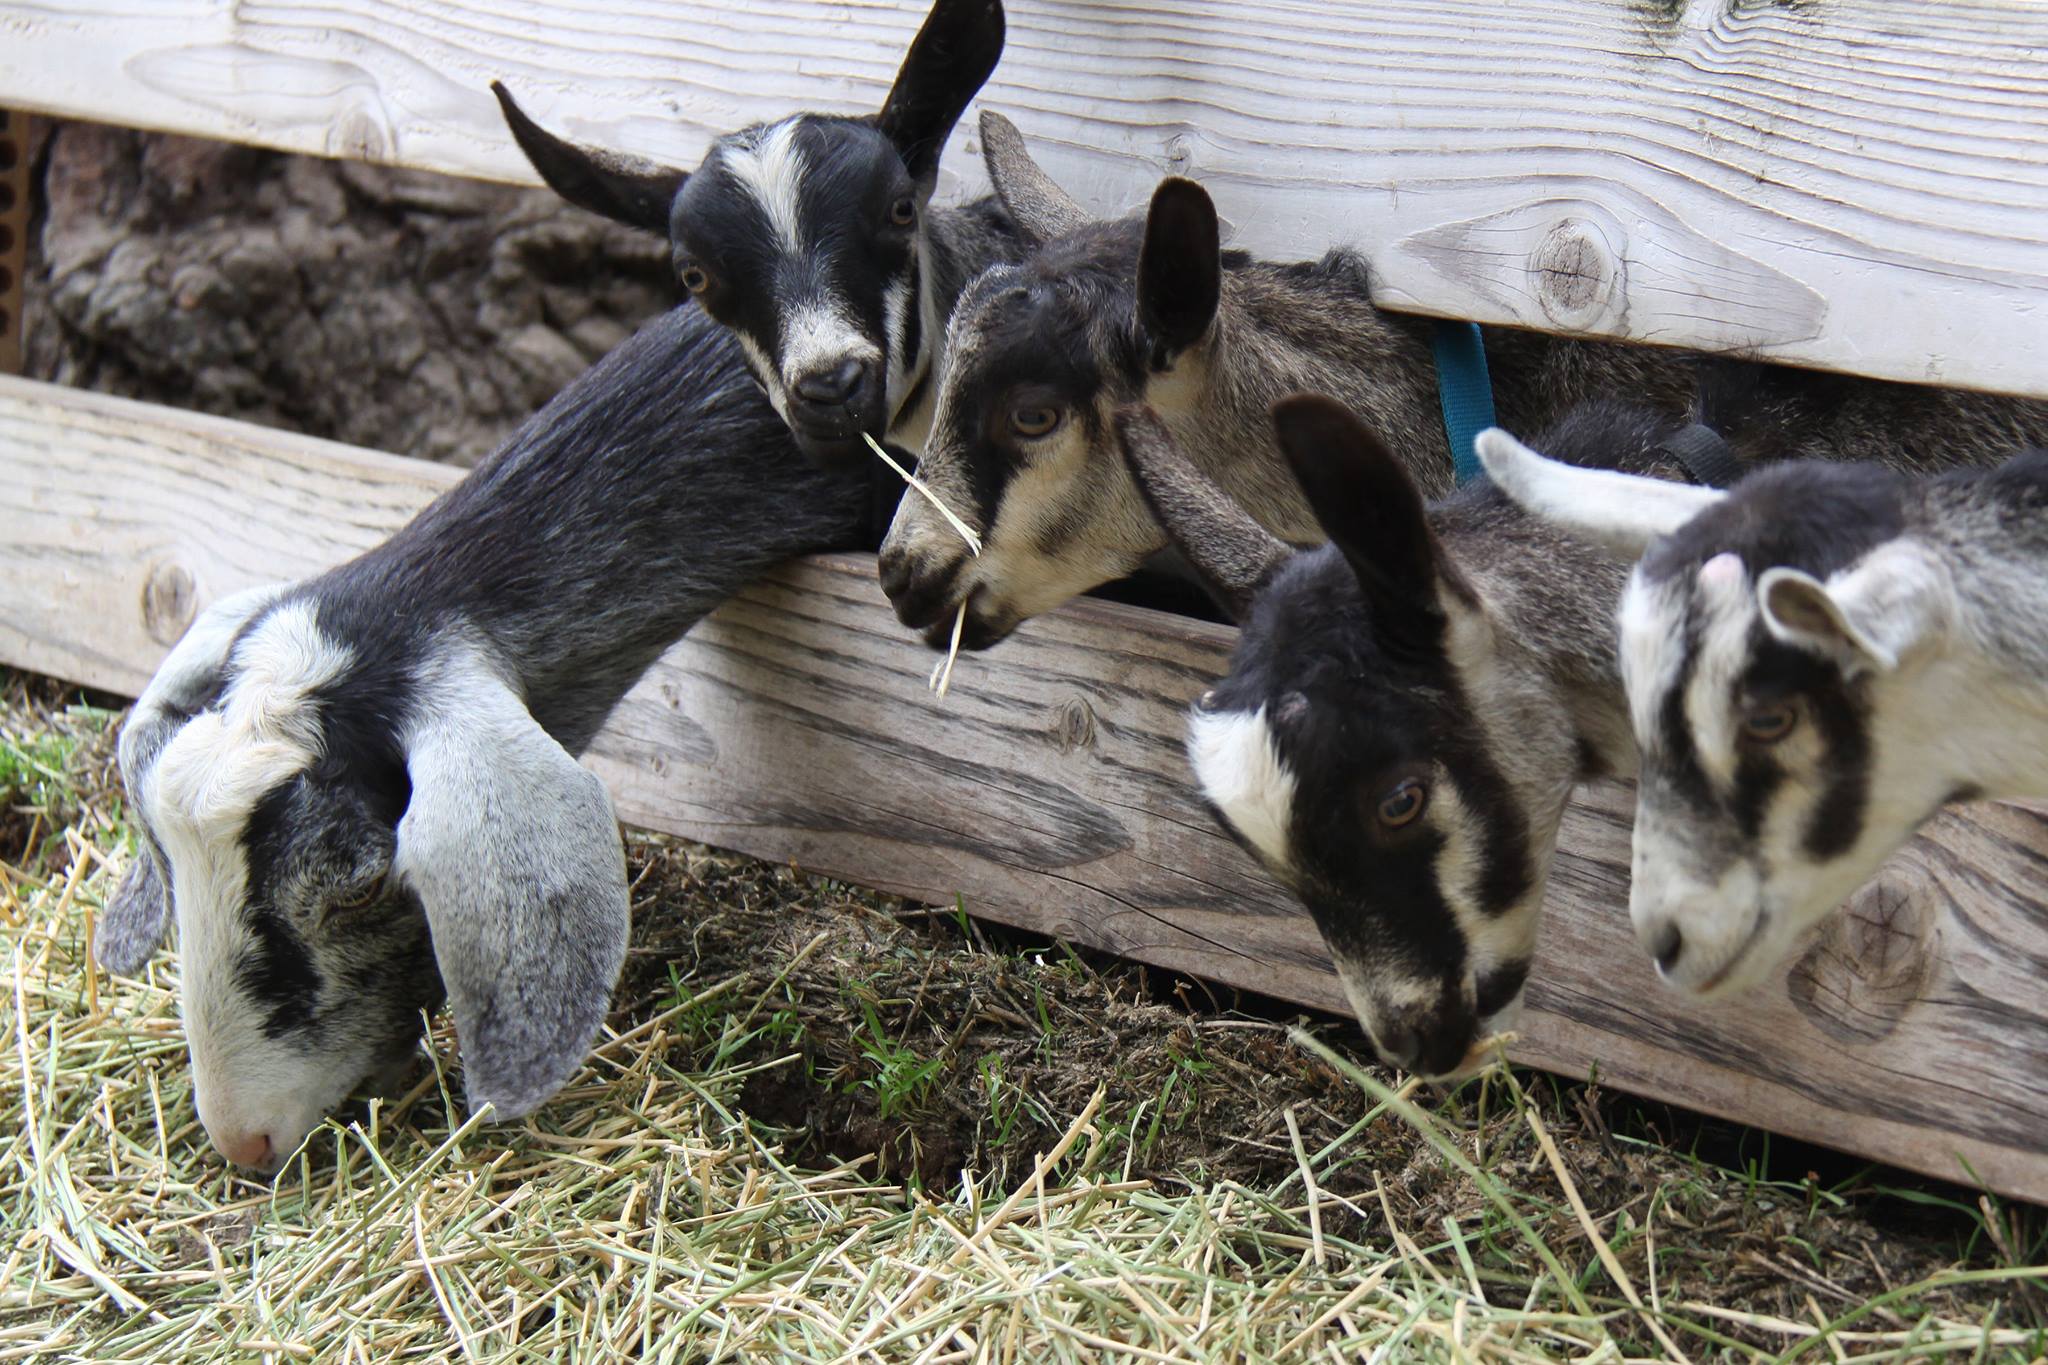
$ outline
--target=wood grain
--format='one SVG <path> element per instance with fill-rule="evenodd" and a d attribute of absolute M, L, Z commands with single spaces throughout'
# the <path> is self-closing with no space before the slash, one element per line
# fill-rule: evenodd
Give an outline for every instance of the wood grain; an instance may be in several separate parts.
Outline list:
<path fill-rule="evenodd" d="M 959 893 L 976 913 L 1186 973 L 1340 1012 L 1344 1002 L 1310 922 L 1216 828 L 1190 793 L 1179 747 L 1185 703 L 1225 664 L 1230 630 L 1087 600 L 1033 622 L 996 652 L 963 660 L 944 704 L 924 689 L 930 657 L 900 632 L 875 586 L 870 558 L 838 555 L 791 565 L 753 586 L 666 656 L 619 709 L 590 756 L 627 820 L 943 904 Z M 1629 792 L 1612 785 L 1591 790 L 1568 814 L 1518 1059 L 1883 1160 L 2048 1201 L 2048 811 L 1981 804 L 1943 813 L 1777 985 L 1725 1006 L 1699 1007 L 1658 985 L 1626 925 Z M 263 429 L 12 379 L 0 385 L 0 660 L 133 694 L 201 603 L 247 584 L 308 574 L 371 546 L 457 477 L 456 471 Z"/>
<path fill-rule="evenodd" d="M 1370 253 L 1389 307 L 1712 349 L 1735 347 L 1854 373 L 2048 396 L 2037 298 L 2048 285 L 2048 7 L 2019 0 L 1844 0 L 1798 5 L 1705 0 L 1325 0 L 1010 0 L 1009 50 L 983 101 L 1015 117 L 1053 172 L 1099 211 L 1139 205 L 1162 172 L 1191 174 L 1209 183 L 1241 246 L 1304 257 L 1341 241 Z M 0 101 L 62 114 L 487 177 L 530 181 L 485 88 L 499 76 L 551 127 L 583 140 L 692 165 L 715 134 L 798 109 L 872 112 L 927 7 L 926 0 L 646 0 L 628 5 L 495 0 L 0 0 Z M 981 184 L 967 119 L 948 159 L 954 194 Z"/>

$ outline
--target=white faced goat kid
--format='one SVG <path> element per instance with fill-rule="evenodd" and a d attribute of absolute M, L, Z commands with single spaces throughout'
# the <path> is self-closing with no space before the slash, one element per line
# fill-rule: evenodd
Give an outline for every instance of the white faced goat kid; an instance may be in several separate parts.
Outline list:
<path fill-rule="evenodd" d="M 1726 494 L 1558 465 L 1494 431 L 1478 447 L 1493 478 L 1524 507 L 1567 531 L 1630 556 L 1641 554 L 1619 609 L 1620 656 L 1641 763 L 1630 916 L 1666 979 L 1699 994 L 1736 991 L 1762 980 L 1938 808 L 1951 800 L 2048 795 L 2048 452 L 2028 451 L 1995 468 L 1915 478 L 1868 465 L 1791 464 L 1754 473 Z"/>
<path fill-rule="evenodd" d="M 1631 773 L 1635 761 L 1614 654 L 1613 615 L 1628 563 L 1559 532 L 1518 508 L 1482 480 L 1426 505 L 1414 478 L 1366 425 L 1332 398 L 1296 395 L 1272 409 L 1278 444 L 1330 544 L 1297 552 L 1276 539 L 1192 464 L 1154 413 L 1129 408 L 1117 420 L 1127 461 L 1154 515 L 1242 628 L 1228 675 L 1203 694 L 1189 721 L 1188 757 L 1204 793 L 1228 829 L 1309 908 L 1360 1022 L 1387 1063 L 1433 1077 L 1457 1074 L 1476 1041 L 1504 1022 L 1523 994 L 1561 815 L 1578 780 Z M 1551 433 L 1561 448 L 1608 467 L 1662 468 L 1682 423 L 1609 403 L 1580 407 Z"/>
<path fill-rule="evenodd" d="M 603 1015 L 625 952 L 628 901 L 620 839 L 604 786 L 575 761 L 620 697 L 669 643 L 758 572 L 795 553 L 857 544 L 869 519 L 865 480 L 812 468 L 748 381 L 732 342 L 695 308 L 650 322 L 388 542 L 321 576 L 226 597 L 203 612 L 155 675 L 121 733 L 121 770 L 144 845 L 99 924 L 96 957 L 117 974 L 138 971 L 175 918 L 197 1114 L 216 1147 L 238 1165 L 273 1170 L 358 1083 L 405 1062 L 419 1038 L 421 1010 L 452 1002 L 469 1101 L 513 1118 L 543 1103 L 579 1065 Z"/>

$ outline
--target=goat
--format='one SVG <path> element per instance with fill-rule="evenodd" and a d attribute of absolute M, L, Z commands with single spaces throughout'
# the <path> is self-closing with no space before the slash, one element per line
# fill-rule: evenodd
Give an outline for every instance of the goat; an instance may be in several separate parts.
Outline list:
<path fill-rule="evenodd" d="M 1130 570 L 1164 543 L 1116 450 L 1112 414 L 1134 401 L 1153 406 L 1191 460 L 1276 536 L 1298 543 L 1321 537 L 1275 446 L 1268 406 L 1291 391 L 1327 392 L 1365 419 L 1428 496 L 1448 491 L 1452 477 L 1434 375 L 1430 320 L 1380 311 L 1370 300 L 1370 271 L 1358 254 L 1336 249 L 1319 261 L 1279 266 L 1221 250 L 1217 211 L 1199 184 L 1171 178 L 1158 185 L 1145 218 L 1095 223 L 1032 162 L 1014 126 L 986 111 L 981 126 L 989 175 L 1032 254 L 988 270 L 963 293 L 953 315 L 921 477 L 982 539 L 976 557 L 922 499 L 904 499 L 883 548 L 879 576 L 902 622 L 941 648 L 964 601 L 963 646 L 987 648 L 1025 619 Z M 1777 371 L 1761 381 L 1783 442 L 1757 444 L 1781 457 L 1807 453 L 1913 464 L 1957 458 L 1953 433 L 1968 433 L 1964 454 L 1991 459 L 2023 440 L 2048 441 L 2048 405 Z M 1502 423 L 1540 430 L 1586 398 L 1620 394 L 1674 418 L 1686 412 L 1700 383 L 1695 357 L 1673 351 L 1489 328 L 1485 346 Z"/>
<path fill-rule="evenodd" d="M 385 543 L 314 579 L 238 593 L 206 608 L 155 674 L 120 734 L 119 761 L 143 845 L 99 923 L 94 952 L 115 973 L 137 971 L 176 918 L 182 955 L 183 1005 L 199 1117 L 217 1149 L 236 1164 L 272 1170 L 357 1083 L 411 1055 L 423 1010 L 452 1001 L 470 1102 L 511 1118 L 542 1104 L 582 1059 L 622 964 L 629 909 L 619 834 L 603 784 L 574 761 L 618 700 L 667 645 L 758 572 L 795 553 L 871 543 L 870 475 L 814 469 L 748 381 L 736 347 L 699 309 L 681 308 L 654 321 L 574 383 L 468 476 Z"/>
<path fill-rule="evenodd" d="M 1200 787 L 1223 825 L 1310 909 L 1361 1024 L 1387 1063 L 1433 1077 L 1455 1073 L 1476 1039 L 1514 1010 L 1525 984 L 1559 820 L 1576 781 L 1632 773 L 1635 763 L 1614 654 L 1613 615 L 1627 563 L 1544 526 L 1481 480 L 1428 505 L 1413 474 L 1360 420 L 1332 398 L 1284 398 L 1271 412 L 1277 441 L 1328 544 L 1305 552 L 1288 548 L 1196 468 L 1157 415 L 1136 406 L 1116 414 L 1121 446 L 1139 490 L 1173 542 L 1242 627 L 1227 676 L 1201 695 L 1191 715 L 1187 751 Z M 1682 424 L 1647 410 L 1600 402 L 1575 409 L 1546 439 L 1575 459 L 1614 468 L 1663 469 Z"/>
<path fill-rule="evenodd" d="M 966 282 L 988 265 L 1021 253 L 1005 212 L 992 197 L 942 210 L 930 206 L 943 147 L 960 115 L 993 70 L 1004 48 L 1005 20 L 1000 0 L 937 0 L 909 50 L 879 116 L 857 118 L 805 113 L 719 137 L 695 173 L 574 145 L 543 130 L 525 114 L 502 84 L 492 84 L 507 123 L 536 172 L 570 203 L 669 238 L 680 285 L 740 341 L 750 370 L 807 455 L 820 462 L 867 462 L 864 434 L 920 450 L 930 418 L 927 382 L 949 313 Z"/>
<path fill-rule="evenodd" d="M 1638 937 L 1666 980 L 1704 996 L 1757 985 L 1939 807 L 1954 800 L 2048 795 L 2048 451 L 2030 450 L 1997 467 L 1915 477 L 1875 466 L 1797 463 L 1755 472 L 1724 494 L 1558 465 L 1496 431 L 1479 445 L 1492 478 L 1535 517 L 1638 562 L 1619 604 L 1619 659 L 1641 761 L 1629 910 Z"/>

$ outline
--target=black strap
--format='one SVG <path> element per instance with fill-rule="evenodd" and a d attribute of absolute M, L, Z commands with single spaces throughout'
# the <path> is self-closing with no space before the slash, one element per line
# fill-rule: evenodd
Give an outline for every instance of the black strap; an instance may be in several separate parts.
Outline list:
<path fill-rule="evenodd" d="M 1698 485 L 1719 488 L 1729 487 L 1744 471 L 1728 443 L 1719 433 L 1702 424 L 1693 423 L 1659 443 L 1654 449 L 1679 464 Z"/>

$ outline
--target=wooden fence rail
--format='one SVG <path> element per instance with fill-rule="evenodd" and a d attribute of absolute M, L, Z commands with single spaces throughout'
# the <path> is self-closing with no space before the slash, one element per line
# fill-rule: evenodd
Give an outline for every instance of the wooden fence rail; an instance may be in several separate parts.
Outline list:
<path fill-rule="evenodd" d="M 1179 746 L 1186 701 L 1223 667 L 1232 632 L 1152 612 L 1085 601 L 1034 622 L 993 653 L 963 660 L 943 704 L 924 689 L 930 657 L 895 625 L 864 557 L 835 556 L 794 564 L 759 583 L 674 648 L 622 705 L 590 756 L 627 820 L 944 904 L 960 893 L 976 913 L 1177 970 L 1337 1011 L 1344 1005 L 1312 925 L 1215 827 L 1193 799 Z M 1656 983 L 1625 922 L 1629 792 L 1607 785 L 1574 806 L 1567 820 L 1517 1059 L 1940 1175 L 2048 1202 L 2048 813 L 2016 805 L 1975 805 L 1939 817 L 1790 972 L 1764 991 L 1709 1009 Z M 14 379 L 0 382 L 0 660 L 121 692 L 135 692 L 201 604 L 244 585 L 313 573 L 377 543 L 458 477 L 458 471 L 273 431 Z"/>
<path fill-rule="evenodd" d="M 1368 252 L 1391 307 L 1708 349 L 1736 347 L 1852 373 L 2048 395 L 2038 298 L 2048 286 L 2048 7 L 2026 0 L 1829 0 L 1824 5 L 1696 0 L 1010 0 L 1009 49 L 983 101 L 1015 117 L 1052 171 L 1099 211 L 1122 212 L 1168 170 L 1204 179 L 1245 247 L 1314 256 L 1337 240 Z M 499 76 L 550 126 L 585 140 L 692 165 L 714 134 L 801 109 L 874 111 L 929 0 L 675 0 L 629 5 L 513 0 L 150 0 L 0 0 L 0 97 L 24 108 L 285 148 L 529 181 L 485 86 Z M 968 119 L 947 160 L 958 191 L 979 184 Z"/>

